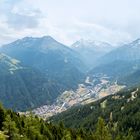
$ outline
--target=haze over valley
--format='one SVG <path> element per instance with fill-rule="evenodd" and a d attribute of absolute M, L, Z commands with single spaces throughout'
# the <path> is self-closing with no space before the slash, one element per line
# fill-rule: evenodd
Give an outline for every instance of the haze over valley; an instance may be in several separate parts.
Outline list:
<path fill-rule="evenodd" d="M 0 3 L 0 92 L 0 140 L 140 140 L 140 14 L 140 0 L 88 0 L 84 1 L 80 0 L 59 0 L 59 2 L 55 0 L 1 0 Z"/>
<path fill-rule="evenodd" d="M 135 84 L 130 75 L 134 75 L 140 71 L 139 67 L 140 63 L 139 45 L 139 39 L 132 42 L 126 45 L 115 47 L 107 43 L 98 41 L 83 41 L 85 40 L 78 41 L 71 46 L 67 46 L 63 44 L 58 42 L 50 36 L 45 36 L 40 38 L 28 37 L 21 39 L 15 41 L 9 44 L 5 45 L 0 48 L 1 58 L 1 72 L 3 69 L 3 73 L 1 73 L 1 77 L 7 77 L 8 83 L 3 80 L 1 86 L 1 92 L 5 92 L 5 95 L 1 94 L 1 99 L 5 106 L 9 108 L 12 108 L 17 111 L 23 111 L 33 109 L 36 115 L 41 115 L 50 114 L 49 116 L 59 113 L 66 110 L 73 105 L 86 104 L 90 102 L 95 101 L 111 94 L 114 94 L 123 88 L 139 84 L 139 75 L 135 80 Z M 88 59 L 92 62 L 87 63 Z M 86 52 L 84 50 L 86 47 Z M 16 82 L 18 84 L 15 86 Z M 12 97 L 14 93 L 14 97 L 10 98 Z"/>

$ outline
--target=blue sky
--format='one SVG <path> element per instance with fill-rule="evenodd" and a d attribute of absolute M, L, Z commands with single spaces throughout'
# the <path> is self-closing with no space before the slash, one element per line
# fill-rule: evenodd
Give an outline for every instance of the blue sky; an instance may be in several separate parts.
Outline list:
<path fill-rule="evenodd" d="M 130 41 L 140 37 L 140 0 L 0 0 L 0 44 L 8 43 L 16 39 L 21 38 L 27 36 L 37 36 L 50 35 L 59 41 L 68 45 L 69 45 L 78 40 L 82 38 L 85 39 L 106 41 L 115 44 Z"/>

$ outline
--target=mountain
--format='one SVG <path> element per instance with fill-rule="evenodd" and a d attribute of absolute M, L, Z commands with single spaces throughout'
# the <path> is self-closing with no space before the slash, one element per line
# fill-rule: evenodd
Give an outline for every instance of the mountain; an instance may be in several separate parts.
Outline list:
<path fill-rule="evenodd" d="M 38 38 L 26 37 L 22 39 L 20 39 L 12 43 L 5 45 L 0 48 L 0 52 L 2 52 L 21 61 L 21 63 L 25 65 L 26 66 L 34 68 L 45 74 L 48 78 L 64 85 L 66 85 L 66 87 L 71 88 L 76 87 L 77 83 L 81 81 L 83 74 L 84 69 L 84 65 L 82 61 L 80 60 L 79 55 L 79 54 L 68 47 L 58 42 L 51 37 L 49 36 L 43 36 L 45 37 Z"/>
<path fill-rule="evenodd" d="M 117 60 L 126 61 L 130 61 L 139 60 L 140 58 L 140 39 L 138 39 L 132 42 L 122 46 L 116 49 L 111 51 L 111 52 L 108 53 L 99 60 L 103 63 L 109 63 Z"/>
<path fill-rule="evenodd" d="M 140 60 L 132 61 L 121 60 L 117 60 L 106 64 L 102 64 L 96 67 L 89 72 L 89 75 L 100 75 L 98 74 L 107 75 L 109 77 L 111 78 L 109 79 L 119 80 L 119 79 L 127 76 L 135 72 L 140 69 Z"/>
<path fill-rule="evenodd" d="M 111 126 L 113 128 L 112 133 L 115 129 L 116 130 L 123 133 L 128 134 L 128 130 L 130 130 L 132 135 L 133 135 L 136 140 L 140 139 L 140 131 L 139 127 L 140 121 L 140 107 L 139 109 L 140 101 L 140 88 L 136 88 L 132 89 L 126 89 L 116 94 L 112 95 L 109 96 L 97 101 L 86 105 L 76 106 L 75 106 L 70 109 L 55 116 L 49 119 L 54 123 L 58 123 L 59 121 L 63 121 L 66 127 L 69 127 L 77 129 L 80 128 L 84 128 L 85 130 L 92 131 L 96 128 L 96 122 L 98 121 L 98 117 L 101 116 L 108 124 L 110 130 Z M 114 132 L 114 137 L 116 135 Z"/>
<path fill-rule="evenodd" d="M 82 82 L 84 78 L 83 69 L 83 64 L 78 56 L 79 54 L 66 46 L 56 41 L 49 36 L 44 36 L 46 37 L 38 38 L 27 37 L 18 40 L 12 43 L 5 45 L 0 48 L 0 52 L 4 53 L 7 55 L 1 54 L 0 69 L 0 75 L 1 79 L 0 83 L 0 90 L 1 92 L 0 99 L 6 107 L 15 109 L 16 110 L 25 110 L 43 105 L 52 103 L 60 94 L 66 90 L 74 89 L 77 88 L 78 83 Z"/>
<path fill-rule="evenodd" d="M 140 69 L 139 69 L 134 72 L 126 76 L 121 77 L 119 80 L 120 84 L 123 84 L 129 86 L 138 86 L 140 83 Z"/>
<path fill-rule="evenodd" d="M 43 70 L 48 72 L 49 71 L 55 70 L 61 68 L 61 69 L 66 66 L 69 65 L 75 65 L 79 69 L 82 62 L 79 59 L 79 54 L 74 51 L 68 47 L 58 42 L 51 37 L 49 36 L 43 36 L 45 37 L 38 38 L 26 37 L 22 39 L 20 39 L 12 43 L 2 46 L 2 49 L 1 47 L 0 51 L 8 55 L 20 60 L 25 65 L 34 67 L 38 69 Z"/>
<path fill-rule="evenodd" d="M 22 69 L 24 68 L 21 66 L 20 65 L 20 61 L 19 61 L 8 56 L 2 53 L 0 53 L 0 71 L 1 75 L 12 74 L 16 71 Z"/>
<path fill-rule="evenodd" d="M 114 50 L 113 50 L 102 57 L 98 60 L 99 64 L 98 66 L 92 69 L 89 73 L 91 75 L 100 75 L 98 74 L 106 75 L 112 79 L 115 80 L 117 80 L 119 83 L 124 84 L 128 86 L 132 86 L 140 84 L 139 80 L 140 78 L 139 74 L 138 76 L 138 72 L 140 69 L 140 39 L 138 39 L 128 44 L 124 45 L 123 46 L 118 48 Z"/>
<path fill-rule="evenodd" d="M 71 48 L 72 48 L 80 54 L 83 59 L 83 60 L 89 69 L 90 68 L 94 67 L 98 64 L 97 60 L 104 55 L 109 52 L 113 49 L 113 48 L 114 47 L 109 44 L 105 42 L 97 41 L 93 41 L 81 39 L 82 40 L 77 41 L 73 44 L 72 44 Z"/>
<path fill-rule="evenodd" d="M 48 104 L 54 100 L 62 91 L 63 88 L 62 84 L 60 87 L 59 83 L 54 82 L 53 80 L 51 81 L 45 76 L 37 70 L 22 66 L 20 62 L 21 61 L 12 58 L 4 54 L 0 54 L 0 100 L 4 105 L 4 106 L 8 108 L 12 108 L 15 110 L 25 110 L 42 105 L 43 104 Z M 61 87 L 62 89 L 59 88 Z"/>

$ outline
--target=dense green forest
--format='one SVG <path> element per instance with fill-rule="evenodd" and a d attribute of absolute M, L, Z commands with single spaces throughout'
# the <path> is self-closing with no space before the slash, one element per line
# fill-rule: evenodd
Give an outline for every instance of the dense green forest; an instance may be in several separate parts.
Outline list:
<path fill-rule="evenodd" d="M 57 122 L 62 121 L 63 121 L 66 127 L 76 128 L 76 129 L 81 127 L 85 129 L 87 132 L 90 131 L 94 131 L 96 128 L 96 124 L 98 120 L 98 117 L 102 117 L 108 125 L 109 123 L 114 130 L 117 126 L 117 131 L 127 135 L 129 130 L 131 130 L 132 136 L 133 134 L 134 139 L 139 140 L 140 138 L 140 91 L 137 87 L 133 89 L 126 89 L 118 93 L 104 98 L 100 100 L 86 105 L 80 106 L 76 106 L 66 111 L 51 118 L 52 122 L 57 124 Z"/>
<path fill-rule="evenodd" d="M 41 119 L 36 116 L 31 115 L 29 116 L 21 115 L 10 110 L 5 110 L 1 105 L 0 107 L 0 140 L 115 140 L 133 140 L 133 137 L 131 133 L 131 129 L 125 136 L 124 134 L 119 132 L 117 127 L 112 127 L 111 122 L 107 124 L 105 122 L 102 118 L 99 118 L 96 127 L 97 128 L 93 131 L 86 131 L 82 128 L 75 129 L 67 128 L 64 126 L 63 122 L 59 122 L 59 124 L 55 125 L 54 126 L 51 122 L 47 122 Z"/>
<path fill-rule="evenodd" d="M 63 91 L 71 89 L 76 89 L 77 87 L 77 83 L 78 83 L 83 80 L 83 76 L 77 70 L 72 67 L 74 66 L 67 66 L 66 72 L 63 68 L 62 68 L 65 72 L 60 73 L 60 74 L 56 73 L 57 78 L 52 78 L 52 75 L 54 75 L 52 68 L 51 70 L 52 74 L 44 73 L 34 68 L 25 66 L 18 60 L 4 54 L 0 53 L 0 100 L 6 108 L 10 108 L 15 110 L 16 111 L 25 111 L 45 104 L 49 104 L 53 102 Z M 70 70 L 71 68 L 71 72 L 67 72 Z M 58 71 L 58 68 L 54 68 L 57 69 Z"/>

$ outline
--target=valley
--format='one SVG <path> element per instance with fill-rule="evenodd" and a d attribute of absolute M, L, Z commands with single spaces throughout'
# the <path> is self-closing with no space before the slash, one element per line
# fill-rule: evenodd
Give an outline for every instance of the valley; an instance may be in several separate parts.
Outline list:
<path fill-rule="evenodd" d="M 44 105 L 40 107 L 33 110 L 32 112 L 36 115 L 42 118 L 47 119 L 47 118 L 62 112 L 65 111 L 73 106 L 83 105 L 88 104 L 92 102 L 94 102 L 106 96 L 114 94 L 124 88 L 126 87 L 123 85 L 118 85 L 117 82 L 110 82 L 107 76 L 103 75 L 98 75 L 100 76 L 93 76 L 91 80 L 90 77 L 86 77 L 85 81 L 83 84 L 79 84 L 77 89 L 76 90 L 72 90 L 64 91 L 56 100 L 52 105 Z M 31 112 L 26 112 L 26 114 L 30 113 Z"/>
<path fill-rule="evenodd" d="M 132 1 L 128 0 L 123 1 L 119 0 L 114 1 L 110 0 L 85 0 L 68 1 L 64 0 L 60 1 L 52 0 L 0 0 L 0 92 L 0 140 L 140 140 L 140 33 L 139 29 L 140 23 L 140 0 L 136 0 Z"/>

